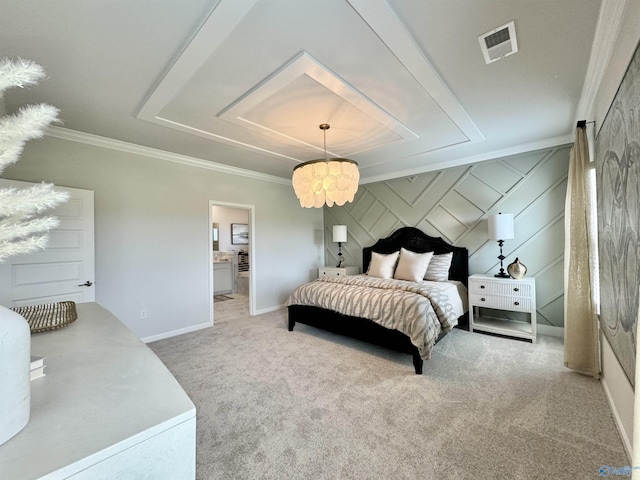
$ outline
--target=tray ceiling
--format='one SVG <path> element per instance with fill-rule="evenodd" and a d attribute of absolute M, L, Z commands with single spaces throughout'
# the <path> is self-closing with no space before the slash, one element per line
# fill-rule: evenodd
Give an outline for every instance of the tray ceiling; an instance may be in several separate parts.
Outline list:
<path fill-rule="evenodd" d="M 223 0 L 207 19 L 140 111 L 138 118 L 218 141 L 267 153 L 292 165 L 323 156 L 323 135 L 317 126 L 328 122 L 332 127 L 327 133 L 328 155 L 346 158 L 357 155 L 362 168 L 402 155 L 421 153 L 483 138 L 459 103 L 436 74 L 389 6 L 381 1 L 382 9 L 370 9 L 371 0 L 361 2 L 336 0 L 316 2 L 311 8 L 309 2 L 245 1 Z M 393 93 L 398 90 L 413 92 L 411 104 L 393 103 Z M 230 71 L 243 71 L 237 83 L 221 89 Z M 326 29 L 336 18 L 342 19 L 345 29 Z M 361 80 L 362 60 L 370 63 L 367 77 Z M 380 31 L 374 31 L 367 21 L 385 27 Z M 255 33 L 269 31 L 268 37 L 261 40 Z M 394 43 L 394 51 L 385 42 Z"/>
<path fill-rule="evenodd" d="M 215 2 L 196 0 L 173 6 L 146 2 L 117 2 L 109 15 L 102 16 L 82 2 L 73 2 L 58 16 L 82 24 L 87 37 L 73 37 L 64 23 L 42 11 L 32 15 L 18 2 L 9 1 L 8 11 L 24 29 L 4 25 L 0 38 L 10 55 L 31 56 L 51 73 L 42 99 L 61 108 L 66 128 L 286 178 L 297 163 L 323 157 L 323 134 L 318 124 L 331 124 L 326 136 L 328 156 L 352 158 L 360 163 L 362 179 L 387 178 L 481 159 L 502 152 L 570 142 L 599 10 L 600 0 L 567 0 L 547 10 L 526 0 L 470 2 L 464 0 L 412 2 L 396 0 L 222 0 Z M 521 51 L 500 61 L 485 65 L 477 36 L 514 19 Z M 74 46 L 65 57 L 42 35 L 31 38 L 23 33 L 46 25 L 48 33 L 62 44 Z M 90 82 L 80 66 L 84 60 L 104 75 L 100 82 Z M 6 100 L 10 109 L 39 96 L 22 92 Z M 84 76 L 86 81 L 75 90 L 75 97 L 61 92 L 78 78 Z M 584 25 L 578 32 L 557 27 L 563 23 Z M 114 60 L 109 64 L 99 64 L 91 55 Z M 93 38 L 93 29 L 113 38 Z M 129 83 L 115 80 L 125 72 Z"/>

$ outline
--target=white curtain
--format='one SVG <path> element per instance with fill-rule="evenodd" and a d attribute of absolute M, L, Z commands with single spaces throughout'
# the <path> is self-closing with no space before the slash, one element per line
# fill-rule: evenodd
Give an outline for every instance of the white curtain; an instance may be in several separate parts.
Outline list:
<path fill-rule="evenodd" d="M 592 266 L 591 255 L 593 239 L 590 234 L 591 201 L 589 183 L 590 168 L 589 151 L 585 125 L 582 121 L 576 130 L 576 139 L 570 155 L 565 213 L 564 291 L 564 362 L 566 367 L 580 373 L 599 378 L 600 374 L 597 319 L 591 278 Z"/>

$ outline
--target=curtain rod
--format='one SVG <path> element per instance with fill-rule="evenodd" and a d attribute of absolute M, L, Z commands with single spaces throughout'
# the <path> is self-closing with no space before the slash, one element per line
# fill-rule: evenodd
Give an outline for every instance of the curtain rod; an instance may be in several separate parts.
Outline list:
<path fill-rule="evenodd" d="M 595 121 L 591 121 L 581 120 L 577 122 L 576 128 L 586 128 L 586 124 L 591 124 L 591 123 L 595 124 Z"/>

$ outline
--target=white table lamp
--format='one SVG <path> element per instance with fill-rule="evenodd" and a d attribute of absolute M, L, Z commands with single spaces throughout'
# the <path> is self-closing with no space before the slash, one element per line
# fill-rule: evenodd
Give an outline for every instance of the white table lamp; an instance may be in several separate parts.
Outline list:
<path fill-rule="evenodd" d="M 332 232 L 333 239 L 332 239 L 334 243 L 338 243 L 339 250 L 338 257 L 339 261 L 337 267 L 343 267 L 343 259 L 341 251 L 341 246 L 343 242 L 347 242 L 347 225 L 334 225 Z"/>

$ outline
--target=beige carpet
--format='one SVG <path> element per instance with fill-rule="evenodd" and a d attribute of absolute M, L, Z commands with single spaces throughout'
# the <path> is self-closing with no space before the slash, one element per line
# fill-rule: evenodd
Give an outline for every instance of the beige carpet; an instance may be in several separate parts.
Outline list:
<path fill-rule="evenodd" d="M 240 316 L 216 323 L 214 327 L 150 344 L 189 394 L 197 408 L 197 478 L 206 479 L 598 479 L 600 465 L 621 466 L 629 464 L 599 381 L 568 372 L 563 366 L 561 340 L 544 336 L 535 344 L 455 330 L 436 345 L 432 360 L 425 362 L 424 376 L 415 375 L 410 357 L 300 325 L 288 333 L 285 323 L 285 310 L 257 317 Z"/>

